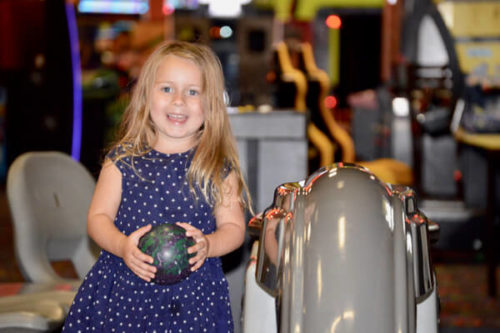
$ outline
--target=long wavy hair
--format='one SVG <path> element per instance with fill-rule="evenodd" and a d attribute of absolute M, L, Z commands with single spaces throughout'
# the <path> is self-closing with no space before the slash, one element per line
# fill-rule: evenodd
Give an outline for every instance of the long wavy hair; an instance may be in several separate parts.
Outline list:
<path fill-rule="evenodd" d="M 157 134 L 157 130 L 150 116 L 151 110 L 150 102 L 154 83 L 159 66 L 167 55 L 173 55 L 191 60 L 199 67 L 202 73 L 202 91 L 204 114 L 204 122 L 198 133 L 198 143 L 187 175 L 190 192 L 197 198 L 195 186 L 199 187 L 205 199 L 215 206 L 222 204 L 223 194 L 231 189 L 223 188 L 223 183 L 227 168 L 236 173 L 238 180 L 238 187 L 237 191 L 241 204 L 251 210 L 251 200 L 248 189 L 241 172 L 236 144 L 230 125 L 224 97 L 225 91 L 223 71 L 219 60 L 212 50 L 203 45 L 178 41 L 171 41 L 160 44 L 145 62 L 132 93 L 130 102 L 124 113 L 123 118 L 118 134 L 118 140 L 112 147 L 119 147 L 122 152 L 117 158 L 141 156 L 150 151 Z"/>

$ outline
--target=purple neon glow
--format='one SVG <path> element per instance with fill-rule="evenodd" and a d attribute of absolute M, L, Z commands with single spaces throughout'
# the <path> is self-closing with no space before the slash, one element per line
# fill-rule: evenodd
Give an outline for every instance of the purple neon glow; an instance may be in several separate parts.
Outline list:
<path fill-rule="evenodd" d="M 79 42 L 75 11 L 73 5 L 70 3 L 66 2 L 65 7 L 68 26 L 69 38 L 71 52 L 71 56 L 73 85 L 73 120 L 72 143 L 71 154 L 72 158 L 78 161 L 80 160 L 82 133 L 82 101 L 81 70 L 79 47 Z"/>

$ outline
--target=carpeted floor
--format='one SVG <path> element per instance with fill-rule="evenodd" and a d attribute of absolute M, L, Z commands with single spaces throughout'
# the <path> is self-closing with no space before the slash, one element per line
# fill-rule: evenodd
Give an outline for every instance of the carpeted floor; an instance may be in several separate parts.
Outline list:
<path fill-rule="evenodd" d="M 451 264 L 440 263 L 435 265 L 437 279 L 441 305 L 440 319 L 442 327 L 475 328 L 488 328 L 493 332 L 495 331 L 500 332 L 500 296 L 494 299 L 487 296 L 486 279 L 486 266 L 479 264 L 459 264 L 455 263 Z M 500 290 L 500 271 L 497 267 L 497 289 Z"/>

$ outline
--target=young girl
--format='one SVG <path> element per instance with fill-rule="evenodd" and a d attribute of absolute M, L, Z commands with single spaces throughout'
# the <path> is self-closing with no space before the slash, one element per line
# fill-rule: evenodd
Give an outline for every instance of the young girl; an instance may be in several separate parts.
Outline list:
<path fill-rule="evenodd" d="M 145 63 L 132 96 L 131 102 L 124 115 L 120 139 L 108 154 L 101 171 L 89 210 L 88 221 L 88 233 L 103 250 L 98 260 L 86 277 L 75 298 L 64 326 L 66 332 L 233 332 L 233 327 L 227 283 L 223 273 L 219 257 L 236 249 L 243 243 L 245 231 L 243 208 L 248 192 L 241 173 L 236 149 L 224 103 L 224 80 L 219 60 L 208 47 L 182 42 L 168 42 L 158 47 Z M 191 260 L 193 273 L 185 279 L 173 285 L 160 285 L 150 281 L 155 275 L 153 258 L 141 252 L 137 247 L 139 239 L 155 225 L 164 223 L 177 223 L 186 229 L 186 234 L 197 241 L 187 252 L 196 254 Z"/>

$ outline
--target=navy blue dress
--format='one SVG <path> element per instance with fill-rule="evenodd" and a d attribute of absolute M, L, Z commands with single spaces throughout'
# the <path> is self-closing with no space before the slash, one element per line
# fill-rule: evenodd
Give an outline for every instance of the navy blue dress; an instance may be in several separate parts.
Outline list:
<path fill-rule="evenodd" d="M 121 258 L 103 250 L 97 261 L 84 280 L 74 300 L 62 331 L 69 332 L 216 332 L 233 332 L 233 326 L 227 281 L 224 276 L 219 258 L 208 258 L 202 267 L 180 282 L 170 285 L 160 285 L 142 280 L 129 269 Z M 122 199 L 114 223 L 120 231 L 127 235 L 147 224 L 155 225 L 164 223 L 187 222 L 208 234 L 215 231 L 216 225 L 211 205 L 206 202 L 200 192 L 197 202 L 189 193 L 189 188 L 185 177 L 192 158 L 193 150 L 177 154 L 164 154 L 153 150 L 141 157 L 126 158 L 115 163 L 122 174 Z M 132 159 L 136 172 L 131 166 Z"/>

